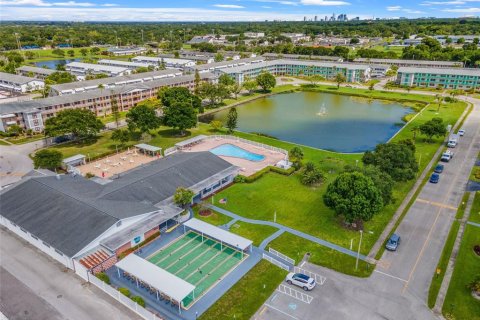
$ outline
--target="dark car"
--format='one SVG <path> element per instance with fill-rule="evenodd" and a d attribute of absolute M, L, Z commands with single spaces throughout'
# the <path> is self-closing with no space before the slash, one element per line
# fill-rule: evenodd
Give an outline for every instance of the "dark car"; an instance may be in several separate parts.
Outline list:
<path fill-rule="evenodd" d="M 396 251 L 400 243 L 400 236 L 396 234 L 393 234 L 387 242 L 386 247 L 387 250 L 392 251 Z"/>
<path fill-rule="evenodd" d="M 429 181 L 432 183 L 438 183 L 440 178 L 440 175 L 437 173 L 433 173 L 431 176 Z"/>
<path fill-rule="evenodd" d="M 434 170 L 435 173 L 442 173 L 444 169 L 444 165 L 442 164 L 437 164 L 437 165 Z"/>

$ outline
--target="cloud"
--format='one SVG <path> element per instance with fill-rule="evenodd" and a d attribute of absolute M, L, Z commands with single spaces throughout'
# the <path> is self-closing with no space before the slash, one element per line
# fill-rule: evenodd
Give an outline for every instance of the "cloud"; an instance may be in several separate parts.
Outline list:
<path fill-rule="evenodd" d="M 286 5 L 297 6 L 298 4 L 298 2 L 291 1 L 279 0 L 253 0 L 254 2 L 269 3 L 274 3 Z"/>
<path fill-rule="evenodd" d="M 100 6 L 107 7 L 114 7 L 118 6 L 118 4 L 106 3 L 107 4 L 103 4 Z"/>
<path fill-rule="evenodd" d="M 273 7 L 267 6 L 261 6 L 262 8 L 266 9 L 270 9 Z"/>
<path fill-rule="evenodd" d="M 459 13 L 480 13 L 480 7 L 472 7 L 470 8 L 466 8 L 450 9 L 446 9 L 440 10 L 444 12 Z"/>
<path fill-rule="evenodd" d="M 5 6 L 50 6 L 52 5 L 41 0 L 0 0 L 0 5 Z"/>
<path fill-rule="evenodd" d="M 389 6 L 385 8 L 387 9 L 385 10 L 393 12 L 395 11 L 399 11 L 411 14 L 422 14 L 426 12 L 424 12 L 419 10 L 415 10 L 401 7 L 402 6 Z"/>
<path fill-rule="evenodd" d="M 66 2 L 62 2 L 52 3 L 53 6 L 60 6 L 77 7 L 91 7 L 95 6 L 95 4 L 86 2 L 78 2 L 72 1 L 68 1 Z"/>
<path fill-rule="evenodd" d="M 238 5 L 222 4 L 216 4 L 212 6 L 214 6 L 215 7 L 222 8 L 237 9 L 241 9 L 246 7 Z"/>
<path fill-rule="evenodd" d="M 300 2 L 304 5 L 326 6 L 337 6 L 350 5 L 350 3 L 349 2 L 333 0 L 301 0 Z"/>
<path fill-rule="evenodd" d="M 420 4 L 420 5 L 424 6 L 439 5 L 463 5 L 470 2 L 480 2 L 480 0 L 455 0 L 451 1 L 425 1 Z"/>

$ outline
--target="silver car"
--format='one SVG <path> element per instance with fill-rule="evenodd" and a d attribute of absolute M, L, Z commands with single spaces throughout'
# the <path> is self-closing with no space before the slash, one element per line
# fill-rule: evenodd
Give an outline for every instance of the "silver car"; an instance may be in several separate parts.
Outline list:
<path fill-rule="evenodd" d="M 307 291 L 312 290 L 315 286 L 316 284 L 314 279 L 306 275 L 299 273 L 289 273 L 286 278 L 286 282 L 300 287 L 304 289 L 303 290 Z"/>

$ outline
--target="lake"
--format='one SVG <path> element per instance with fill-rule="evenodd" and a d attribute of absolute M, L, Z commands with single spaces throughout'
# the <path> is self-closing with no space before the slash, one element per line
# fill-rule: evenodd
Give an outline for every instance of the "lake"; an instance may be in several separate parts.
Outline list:
<path fill-rule="evenodd" d="M 362 152 L 374 149 L 377 144 L 386 142 L 400 130 L 405 123 L 402 118 L 414 110 L 398 103 L 325 93 L 313 92 L 298 92 L 296 93 L 279 94 L 249 102 L 237 107 L 238 115 L 238 130 L 245 132 L 252 132 L 265 134 L 286 141 L 322 149 L 347 153 Z M 224 121 L 228 112 L 228 108 L 206 117 L 201 121 L 207 122 L 214 119 Z"/>
<path fill-rule="evenodd" d="M 56 69 L 57 65 L 66 65 L 67 63 L 81 61 L 81 59 L 77 58 L 75 59 L 62 59 L 43 61 L 39 62 L 35 62 L 35 66 L 40 67 L 46 67 L 50 69 Z"/>

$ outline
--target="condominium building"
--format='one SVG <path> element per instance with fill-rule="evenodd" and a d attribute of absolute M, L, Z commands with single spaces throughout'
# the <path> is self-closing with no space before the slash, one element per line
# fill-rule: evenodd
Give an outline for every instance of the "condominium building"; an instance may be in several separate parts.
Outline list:
<path fill-rule="evenodd" d="M 427 68 L 402 67 L 398 69 L 397 76 L 397 84 L 410 87 L 414 86 L 435 88 L 440 87 L 448 89 L 476 89 L 480 87 L 480 69 L 450 68 L 452 69 L 442 68 L 437 69 Z"/>
<path fill-rule="evenodd" d="M 36 90 L 40 90 L 44 88 L 44 81 L 41 79 L 33 78 L 20 75 L 12 74 L 8 73 L 0 72 L 0 87 L 7 90 L 12 91 L 23 93 L 30 92 Z"/>
<path fill-rule="evenodd" d="M 147 68 L 151 65 L 144 63 L 128 61 L 115 60 L 105 59 L 101 59 L 96 62 L 101 65 L 102 65 L 118 67 L 132 69 L 130 70 L 135 70 L 139 68 Z"/>
<path fill-rule="evenodd" d="M 195 61 L 191 60 L 174 58 L 156 57 L 141 56 L 137 56 L 132 59 L 133 62 L 142 63 L 143 63 L 157 67 L 163 64 L 167 68 L 175 68 L 184 69 L 188 67 L 194 66 L 196 64 Z"/>
<path fill-rule="evenodd" d="M 200 73 L 211 72 L 217 75 L 221 74 L 221 70 L 242 66 L 260 63 L 265 61 L 265 58 L 261 57 L 254 57 L 250 58 L 240 59 L 235 60 L 218 62 L 214 63 L 200 65 L 196 65 L 188 68 L 185 71 L 189 73 L 194 73 L 196 70 Z"/>
<path fill-rule="evenodd" d="M 19 75 L 40 79 L 44 79 L 53 73 L 57 71 L 55 70 L 31 66 L 22 66 L 16 69 L 16 73 Z"/>
<path fill-rule="evenodd" d="M 321 56 L 311 55 L 289 54 L 267 53 L 261 55 L 268 60 L 284 59 L 293 60 L 313 60 L 326 61 L 343 62 L 343 58 L 342 57 L 334 56 Z"/>
<path fill-rule="evenodd" d="M 65 65 L 66 70 L 77 77 L 77 79 L 81 80 L 85 79 L 87 75 L 92 75 L 105 74 L 111 77 L 123 76 L 131 73 L 132 71 L 131 69 L 124 67 L 120 67 L 104 65 L 87 63 L 77 62 L 72 62 Z"/>
<path fill-rule="evenodd" d="M 195 84 L 194 75 L 184 75 L 182 76 L 165 78 L 131 85 L 126 85 L 112 88 L 108 90 L 102 89 L 91 90 L 75 94 L 68 94 L 33 100 L 10 102 L 2 104 L 0 110 L 0 130 L 7 131 L 9 126 L 16 124 L 25 129 L 31 129 L 37 132 L 43 131 L 45 120 L 56 115 L 57 112 L 68 109 L 80 108 L 90 110 L 97 115 L 103 115 L 111 113 L 112 103 L 116 103 L 120 111 L 125 111 L 142 101 L 156 96 L 159 89 L 163 87 L 186 87 L 193 91 Z M 210 73 L 205 73 L 200 75 L 203 81 L 215 81 L 215 77 Z"/>
<path fill-rule="evenodd" d="M 304 76 L 319 75 L 327 79 L 334 79 L 336 75 L 340 73 L 345 76 L 347 82 L 364 82 L 370 80 L 370 67 L 366 65 L 337 63 L 321 61 L 293 60 L 273 60 L 259 63 L 235 67 L 221 70 L 221 72 L 228 74 L 234 78 L 237 82 L 242 83 L 247 79 L 255 78 L 261 73 L 266 71 L 278 76 L 286 75 L 295 76 L 302 75 Z"/>
<path fill-rule="evenodd" d="M 460 62 L 452 61 L 439 61 L 417 60 L 390 59 L 361 58 L 357 58 L 353 60 L 356 63 L 360 63 L 382 65 L 387 65 L 391 66 L 394 65 L 400 67 L 415 67 L 436 68 L 448 68 L 461 67 L 464 65 Z"/>
<path fill-rule="evenodd" d="M 146 48 L 142 47 L 111 47 L 113 48 L 108 48 L 107 51 L 111 54 L 115 56 L 134 55 L 138 55 L 146 52 L 147 50 Z"/>
<path fill-rule="evenodd" d="M 182 75 L 182 71 L 178 69 L 169 69 L 165 70 L 161 70 L 141 73 L 131 74 L 125 76 L 96 79 L 76 82 L 53 85 L 50 88 L 50 96 L 81 93 L 87 91 L 102 89 L 106 90 L 121 86 L 137 84 L 156 80 L 160 79 L 177 77 Z"/>

